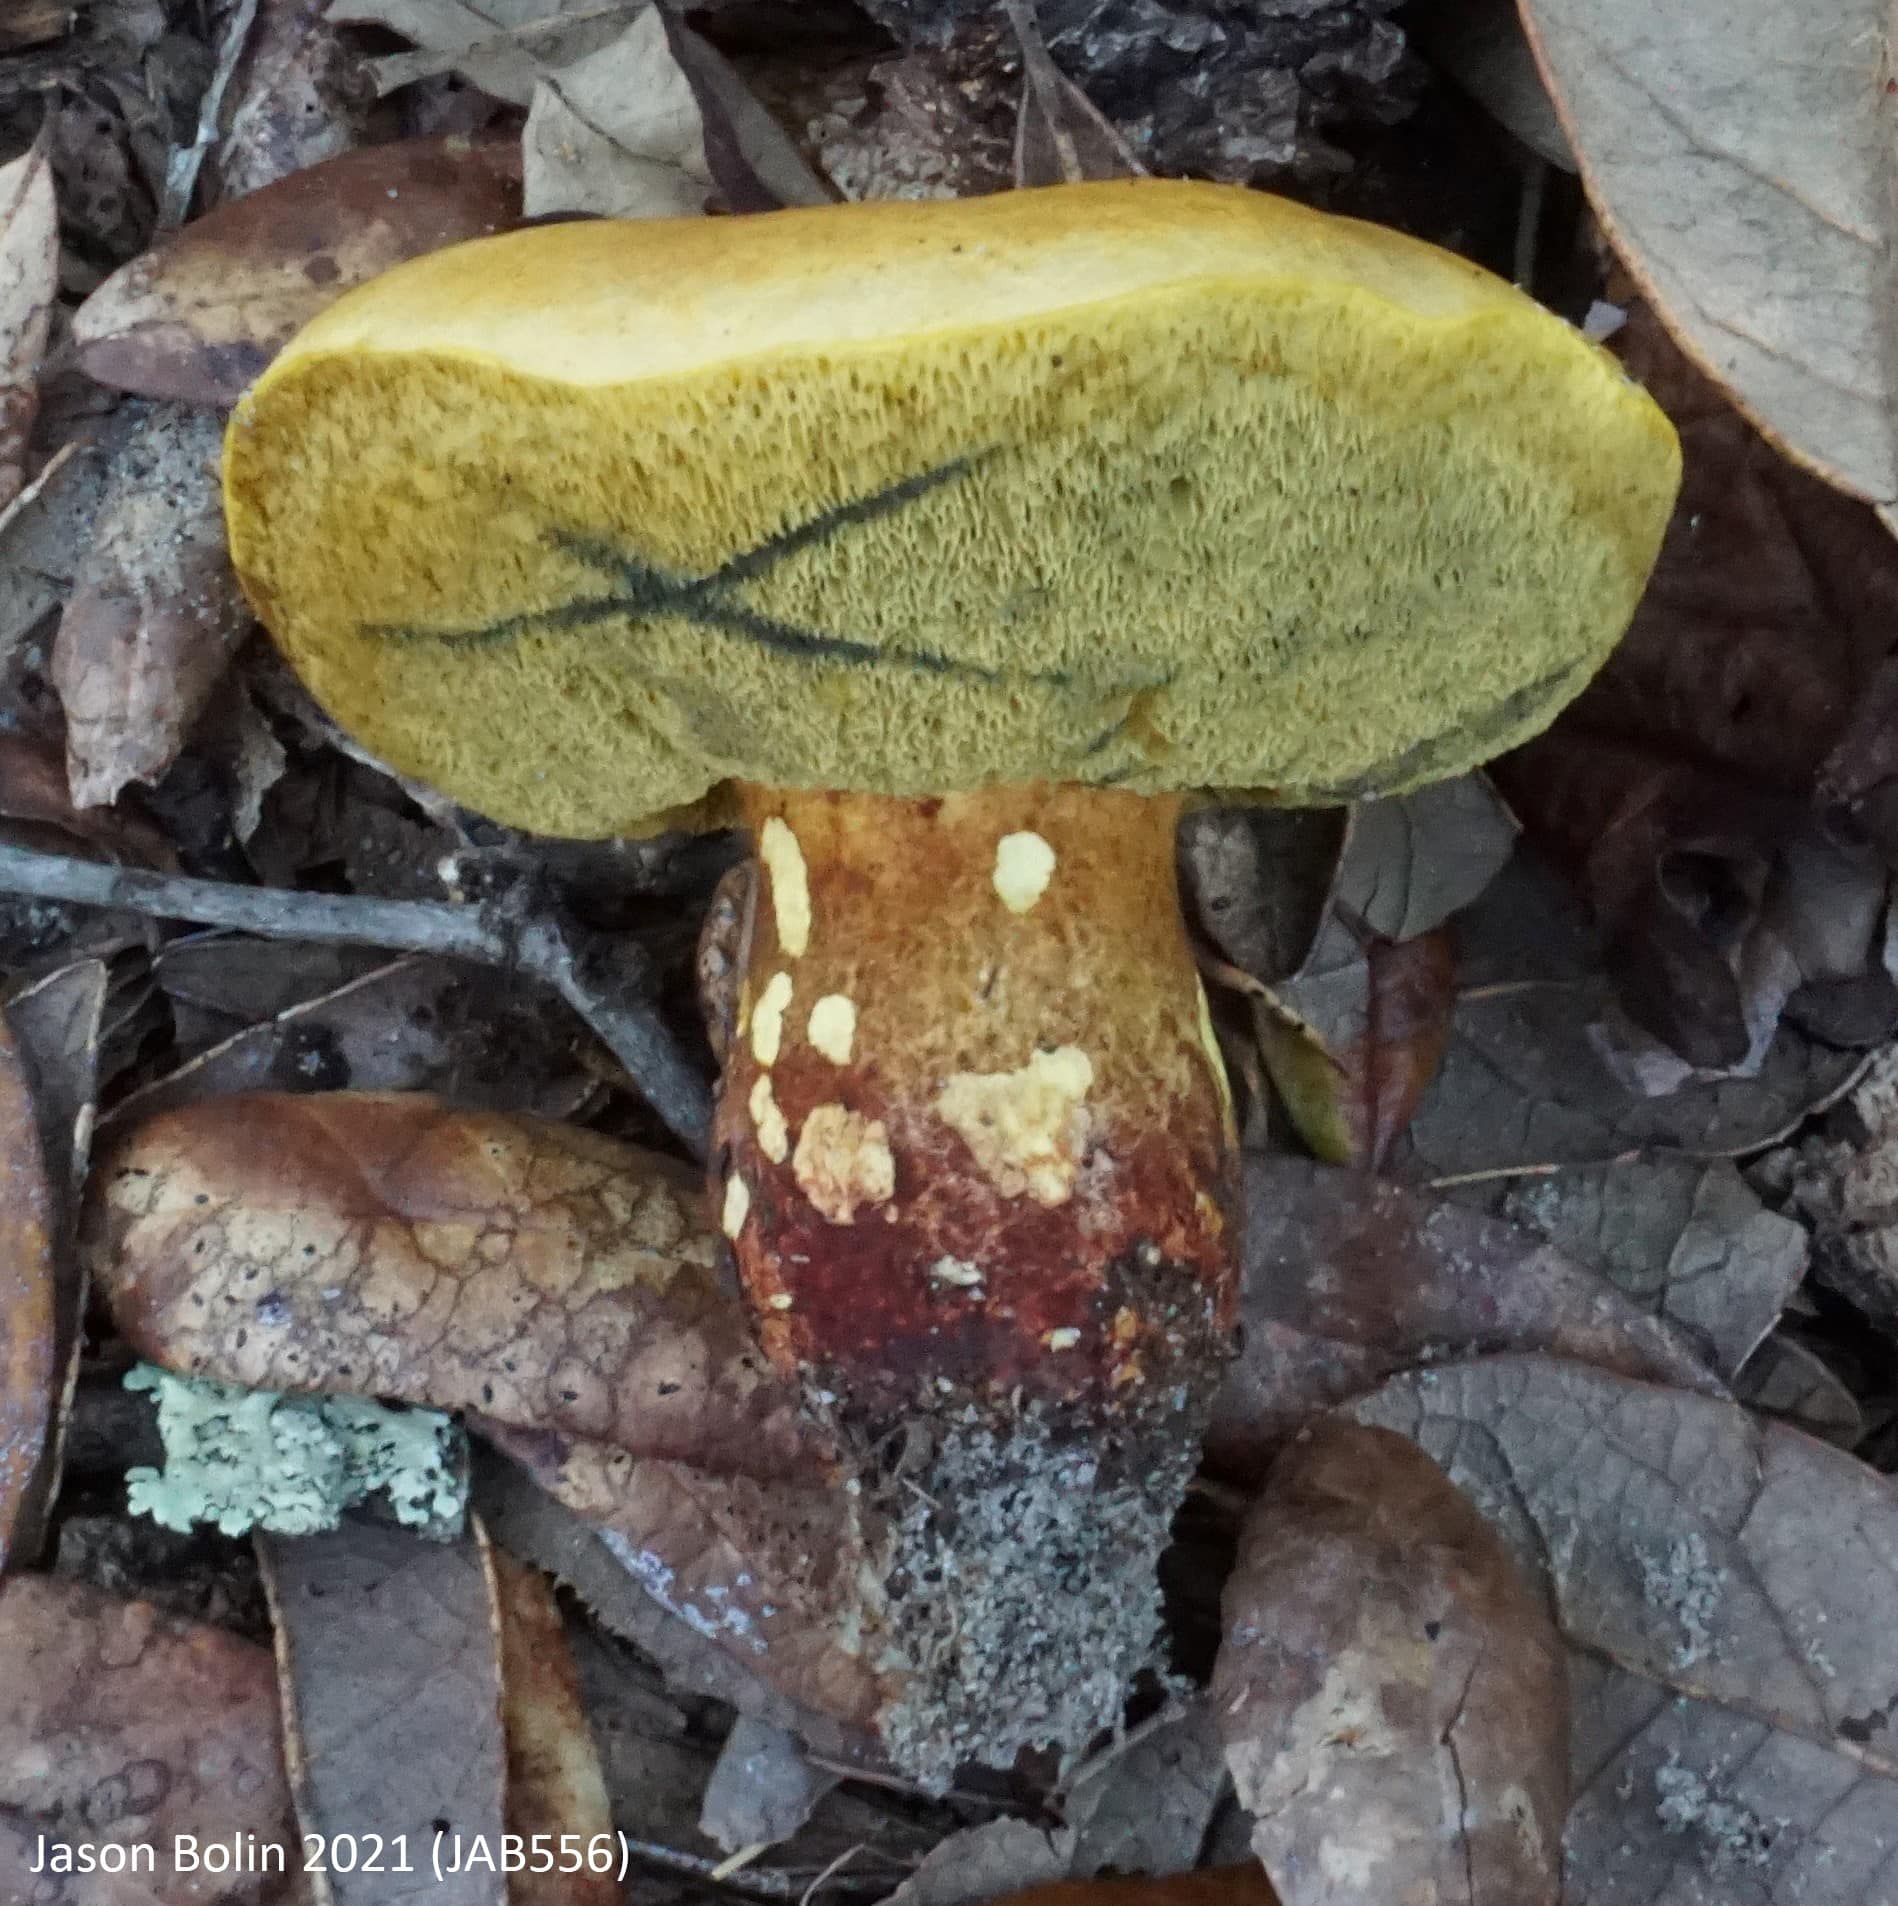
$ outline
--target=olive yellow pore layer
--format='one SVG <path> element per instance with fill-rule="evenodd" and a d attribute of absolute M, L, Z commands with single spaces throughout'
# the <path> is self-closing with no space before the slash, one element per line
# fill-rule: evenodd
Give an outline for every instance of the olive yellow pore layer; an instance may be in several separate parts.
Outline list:
<path fill-rule="evenodd" d="M 731 778 L 908 795 L 1038 778 L 1157 789 L 1240 788 L 1301 802 L 1400 789 L 1482 760 L 1542 727 L 1601 662 L 1632 614 L 1674 500 L 1679 453 L 1667 420 L 1608 357 L 1512 288 L 1460 259 L 1393 233 L 1229 187 L 1134 181 L 947 203 L 859 205 L 710 221 L 565 224 L 468 244 L 407 264 L 347 296 L 296 338 L 237 411 L 226 448 L 232 552 L 256 609 L 331 714 L 395 766 L 506 822 L 566 836 L 640 832 Z"/>

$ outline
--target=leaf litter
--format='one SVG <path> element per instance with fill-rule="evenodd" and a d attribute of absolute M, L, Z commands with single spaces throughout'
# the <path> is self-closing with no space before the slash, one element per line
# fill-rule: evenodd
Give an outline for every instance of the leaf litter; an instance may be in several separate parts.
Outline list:
<path fill-rule="evenodd" d="M 702 1076 L 692 952 L 724 862 L 660 844 L 593 856 L 513 837 L 385 776 L 257 663 L 239 664 L 208 458 L 175 503 L 200 572 L 147 589 L 164 537 L 126 512 L 152 486 L 137 476 L 152 417 L 214 445 L 218 414 L 291 332 L 347 286 L 415 252 L 536 214 L 717 215 L 832 197 L 939 196 L 1144 169 L 1268 182 L 1338 208 L 1445 229 L 1421 181 L 1468 172 L 1482 133 L 1424 61 L 1503 97 L 1381 0 L 1244 21 L 1194 0 L 1158 0 L 1136 18 L 1090 0 L 950 10 L 932 0 L 874 0 L 868 12 L 377 0 L 358 14 L 271 3 L 198 25 L 134 3 L 39 10 L 0 77 L 0 176 L 31 184 L 32 213 L 0 216 L 0 826 L 29 851 L 282 896 L 284 938 L 194 941 L 146 914 L 23 901 L 15 1006 L 56 1028 L 31 1086 L 58 1202 L 102 1106 L 114 1160 L 91 1179 L 93 1261 L 119 1313 L 77 1363 L 69 1326 L 40 1433 L 82 1402 L 84 1457 L 50 1505 L 61 1565 L 136 1573 L 114 1534 L 146 1430 L 105 1408 L 134 1340 L 253 1385 L 435 1397 L 487 1436 L 475 1493 L 503 1537 L 563 1587 L 500 1558 L 462 1598 L 467 1660 L 518 1709 L 503 1756 L 503 1812 L 633 1822 L 644 1881 L 662 1898 L 987 1897 L 1054 1882 L 1048 1906 L 1112 1906 L 1106 1869 L 1172 1871 L 1185 1905 L 1272 1898 L 1190 1686 L 1211 1661 L 1179 1609 L 1174 1663 L 1072 1780 L 1030 1762 L 937 1805 L 903 1790 L 879 1763 L 869 1725 L 900 1692 L 864 1656 L 855 1576 L 873 1527 L 844 1513 L 821 1451 L 759 1388 L 713 1227 L 639 1058 L 580 1027 L 564 1005 L 407 946 L 346 956 L 296 935 L 293 901 L 488 904 L 496 882 L 629 959 L 634 994 Z M 1863 505 L 1831 495 L 1672 363 L 1625 284 L 1597 285 L 1576 202 L 1525 183 L 1512 228 L 1456 227 L 1459 246 L 1560 303 L 1577 285 L 1635 307 L 1616 343 L 1689 437 L 1690 497 L 1629 644 L 1548 743 L 1479 777 L 1357 811 L 1197 815 L 1182 831 L 1209 979 L 1249 1103 L 1248 1327 L 1192 1514 L 1224 1535 L 1192 1556 L 1188 1601 L 1215 1598 L 1244 1495 L 1354 1396 L 1430 1446 L 1453 1483 L 1514 1546 L 1568 1636 L 1577 1803 L 1567 1826 L 1571 1897 L 1877 1900 L 1867 1849 L 1892 1817 L 1872 1623 L 1886 1607 L 1875 1566 L 1799 1586 L 1841 1631 L 1801 1640 L 1813 1682 L 1865 1685 L 1830 1734 L 1793 1707 L 1773 1662 L 1746 1695 L 1731 1674 L 1758 1611 L 1735 1594 L 1775 1527 L 1841 1555 L 1876 1524 L 1885 1484 L 1845 1451 L 1886 1449 L 1879 1124 L 1874 1099 L 1842 1100 L 1897 1029 L 1887 843 L 1897 839 L 1885 530 Z M 1678 7 L 1639 26 L 1681 58 L 1680 126 L 1610 97 L 1627 78 L 1561 39 L 1567 0 L 1534 0 L 1531 22 L 1585 182 L 1668 324 L 1776 439 L 1880 498 L 1876 402 L 1814 446 L 1838 332 L 1793 267 L 1815 235 L 1743 184 L 1780 238 L 1735 276 L 1694 196 L 1709 137 L 1698 77 L 1732 48 Z M 577 1213 L 656 1174 L 679 1218 L 671 1294 L 658 1300 Z M 1702 1469 L 1613 1528 L 1647 1471 L 1745 1449 L 1791 1480 L 1736 1533 L 1702 1499 Z M 1444 1516 L 1481 1545 L 1446 1484 L 1419 1472 L 1389 1528 L 1413 1541 Z M 1443 1793 L 1373 1780 L 1369 1811 L 1423 1846 Z M 1771 378 L 1702 330 L 1738 294 L 1770 334 Z M 1287 1481 L 1264 1561 L 1321 1542 L 1322 1512 Z M 370 1283 L 307 1283 L 278 1248 L 295 1237 L 324 1260 L 361 1248 Z M 1522 1542 L 1524 1510 L 1483 1453 L 1508 1450 L 1558 1505 Z M 384 1101 L 238 1098 L 261 1087 L 448 1094 L 396 1117 Z M 153 1168 L 165 1187 L 137 1223 L 110 1216 L 112 1172 Z M 312 1677 L 290 1721 L 353 1714 L 343 1665 Z M 1761 101 L 1742 158 L 1810 71 L 1742 76 Z M 443 1262 L 473 1294 L 448 1338 L 428 1337 Z M 1404 1633 L 1402 1568 L 1357 1613 Z M 1512 1415 L 1478 1393 L 1514 1372 L 1542 1401 Z M 47 745 L 73 751 L 74 795 L 47 797 Z M 597 1031 L 613 981 L 561 985 Z M 1704 227 L 1658 261 L 1641 234 L 1679 219 Z M 137 1565 L 161 1581 L 204 1563 L 158 1545 Z M 1825 1459 L 1763 1415 L 1812 1424 L 1839 1445 Z M 1535 1898 L 1535 1879 L 1485 1877 L 1474 1896 Z M 1286 1155 L 1308 1146 L 1384 1174 L 1327 1170 Z M 473 1277 L 483 1225 L 516 1239 Z M 530 1632 L 534 1671 L 495 1665 Z M 362 1654 L 394 1660 L 401 1615 Z M 178 662 L 152 666 L 139 645 L 173 639 Z"/>

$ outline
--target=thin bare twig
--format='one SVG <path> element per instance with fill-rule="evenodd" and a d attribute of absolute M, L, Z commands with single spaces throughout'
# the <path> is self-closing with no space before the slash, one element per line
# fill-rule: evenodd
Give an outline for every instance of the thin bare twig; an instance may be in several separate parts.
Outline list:
<path fill-rule="evenodd" d="M 522 906 L 514 895 L 484 905 L 470 906 L 257 888 L 109 865 L 0 845 L 0 891 L 245 931 L 267 938 L 367 945 L 452 958 L 519 971 L 544 982 L 572 1007 L 619 1060 L 637 1089 L 671 1130 L 702 1160 L 712 1119 L 710 1093 L 703 1078 L 648 1002 L 655 978 L 643 949 L 628 941 L 601 942 L 576 935 L 548 911 Z"/>

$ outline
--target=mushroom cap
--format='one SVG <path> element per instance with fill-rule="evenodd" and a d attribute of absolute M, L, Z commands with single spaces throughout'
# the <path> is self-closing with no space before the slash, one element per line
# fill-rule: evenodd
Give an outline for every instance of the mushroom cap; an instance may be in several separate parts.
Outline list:
<path fill-rule="evenodd" d="M 1135 180 L 958 201 L 846 205 L 716 220 L 570 223 L 472 242 L 402 265 L 344 297 L 297 336 L 235 412 L 226 448 L 226 496 L 235 564 L 255 607 L 322 704 L 390 764 L 507 823 L 574 837 L 649 831 L 730 779 L 912 796 L 1035 779 L 1262 793 L 1285 802 L 1333 802 L 1454 773 L 1535 733 L 1579 690 L 1627 626 L 1678 488 L 1679 450 L 1667 419 L 1606 354 L 1503 281 L 1426 243 L 1237 187 Z"/>

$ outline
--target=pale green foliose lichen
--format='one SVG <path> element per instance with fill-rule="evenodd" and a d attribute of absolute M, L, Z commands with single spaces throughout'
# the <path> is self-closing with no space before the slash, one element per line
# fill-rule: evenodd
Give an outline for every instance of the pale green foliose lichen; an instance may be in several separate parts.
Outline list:
<path fill-rule="evenodd" d="M 375 1495 L 384 1498 L 400 1523 L 443 1538 L 460 1532 L 465 1509 L 467 1469 L 463 1434 L 447 1415 L 430 1410 L 397 1408 L 354 1396 L 288 1396 L 179 1375 L 141 1363 L 123 1379 L 127 1389 L 153 1392 L 166 1457 L 165 1468 L 136 1467 L 127 1471 L 128 1507 L 175 1531 L 210 1522 L 230 1536 L 258 1528 L 290 1536 L 335 1528 L 344 1510 Z"/>

